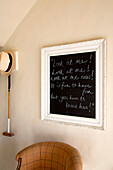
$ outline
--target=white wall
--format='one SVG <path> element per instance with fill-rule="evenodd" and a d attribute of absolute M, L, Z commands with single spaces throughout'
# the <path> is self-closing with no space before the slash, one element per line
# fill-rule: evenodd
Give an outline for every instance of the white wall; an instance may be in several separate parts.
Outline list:
<path fill-rule="evenodd" d="M 113 73 L 113 32 L 113 0 L 43 0 L 39 0 L 32 9 L 28 15 L 16 30 L 4 48 L 9 49 L 19 50 L 20 58 L 20 67 L 19 71 L 12 74 L 11 106 L 11 128 L 15 135 L 14 137 L 10 138 L 2 136 L 2 132 L 6 131 L 7 127 L 7 78 L 0 75 L 0 141 L 0 170 L 11 170 L 15 169 L 16 165 L 15 157 L 18 151 L 31 144 L 41 141 L 50 141 L 48 140 L 65 142 L 78 148 L 82 157 L 84 165 L 84 170 L 113 170 L 113 111 L 112 107 L 113 103 L 112 99 L 113 93 L 113 81 L 112 77 Z M 60 125 L 52 123 L 45 123 L 40 121 L 41 107 L 41 91 L 41 47 L 63 44 L 72 43 L 89 40 L 99 39 L 100 38 L 104 38 L 107 42 L 107 117 L 107 131 L 102 131 L 88 128 Z"/>

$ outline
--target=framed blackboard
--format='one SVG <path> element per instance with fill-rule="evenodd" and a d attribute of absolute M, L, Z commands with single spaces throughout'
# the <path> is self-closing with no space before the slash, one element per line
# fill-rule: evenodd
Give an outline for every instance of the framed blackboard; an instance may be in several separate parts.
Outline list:
<path fill-rule="evenodd" d="M 65 45 L 50 47 L 42 49 L 42 71 L 41 69 L 42 77 L 42 83 L 41 88 L 42 86 L 41 97 L 41 119 L 43 120 L 54 121 L 62 123 L 70 124 L 74 125 L 87 126 L 101 129 L 105 129 L 105 60 L 105 40 L 101 39 L 102 40 L 97 40 Z"/>
<path fill-rule="evenodd" d="M 93 52 L 89 52 L 73 54 L 54 56 L 50 56 L 50 113 L 63 115 L 76 116 L 91 118 L 95 118 L 96 103 L 95 102 L 95 91 L 96 93 L 95 84 L 96 80 L 95 71 L 95 64 L 96 62 L 95 57 L 96 53 L 94 50 Z"/>

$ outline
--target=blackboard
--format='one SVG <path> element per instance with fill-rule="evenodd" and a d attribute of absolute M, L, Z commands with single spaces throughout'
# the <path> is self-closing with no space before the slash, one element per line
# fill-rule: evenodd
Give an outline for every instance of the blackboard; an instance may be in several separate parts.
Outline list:
<path fill-rule="evenodd" d="M 96 104 L 95 100 L 96 94 L 96 53 L 97 52 L 94 51 L 90 52 L 79 53 L 60 55 L 50 56 L 50 114 L 53 114 L 75 116 L 90 118 L 95 118 L 96 116 Z"/>
<path fill-rule="evenodd" d="M 83 126 L 105 130 L 106 128 L 106 40 L 102 39 L 97 40 L 61 45 L 41 48 L 41 120 L 46 122 L 51 121 L 68 125 L 77 126 Z"/>

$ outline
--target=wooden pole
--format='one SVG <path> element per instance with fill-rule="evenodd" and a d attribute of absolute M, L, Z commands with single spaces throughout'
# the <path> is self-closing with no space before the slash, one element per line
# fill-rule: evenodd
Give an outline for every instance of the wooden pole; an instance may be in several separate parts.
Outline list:
<path fill-rule="evenodd" d="M 10 95 L 11 81 L 11 76 L 9 74 L 8 79 L 8 133 L 10 133 Z"/>
<path fill-rule="evenodd" d="M 10 120 L 10 91 L 8 91 L 8 117 Z"/>
<path fill-rule="evenodd" d="M 10 132 L 10 95 L 11 81 L 11 75 L 9 75 L 8 78 L 8 132 L 4 132 L 3 135 L 11 137 L 15 135 L 14 134 Z"/>

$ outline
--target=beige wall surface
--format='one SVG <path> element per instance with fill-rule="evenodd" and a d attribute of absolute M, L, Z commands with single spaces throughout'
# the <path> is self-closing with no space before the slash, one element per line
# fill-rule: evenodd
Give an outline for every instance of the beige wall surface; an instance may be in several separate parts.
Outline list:
<path fill-rule="evenodd" d="M 113 20 L 113 0 L 39 0 L 13 34 L 5 46 L 5 49 L 13 49 L 19 51 L 19 71 L 12 73 L 11 105 L 11 130 L 15 133 L 14 137 L 10 138 L 3 136 L 2 133 L 7 130 L 7 78 L 0 75 L 0 147 L 0 170 L 14 170 L 17 164 L 15 160 L 16 153 L 25 147 L 34 143 L 42 141 L 58 141 L 65 142 L 75 147 L 77 147 L 81 154 L 84 166 L 84 170 L 113 170 L 113 108 L 112 110 L 113 103 L 112 99 L 113 93 L 113 77 L 112 79 L 113 71 Z M 41 116 L 41 48 L 44 47 L 63 44 L 73 43 L 90 40 L 98 39 L 105 38 L 107 42 L 107 90 L 106 94 L 107 100 L 107 109 L 106 113 L 107 117 L 107 127 L 106 131 L 97 130 L 88 128 L 63 125 L 52 123 L 45 123 L 40 120 Z"/>
<path fill-rule="evenodd" d="M 0 46 L 4 46 L 4 45 L 7 41 L 11 35 L 20 23 L 30 10 L 33 6 L 36 1 L 37 0 L 18 0 L 20 1 L 16 0 L 0 0 Z"/>

